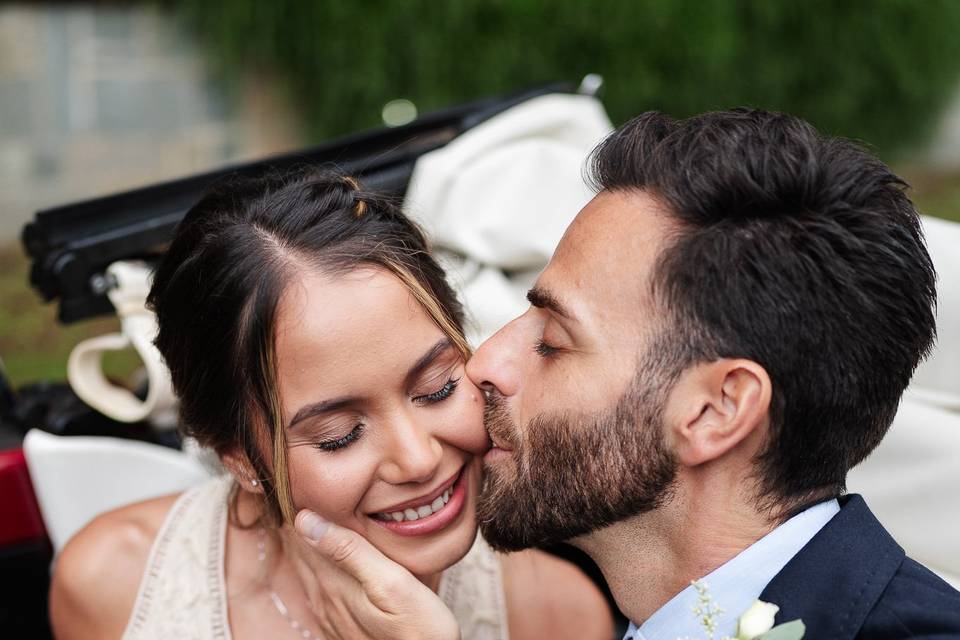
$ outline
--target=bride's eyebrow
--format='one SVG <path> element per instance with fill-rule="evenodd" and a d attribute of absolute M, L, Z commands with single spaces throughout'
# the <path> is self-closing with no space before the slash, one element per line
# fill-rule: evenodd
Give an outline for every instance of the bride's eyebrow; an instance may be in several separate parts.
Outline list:
<path fill-rule="evenodd" d="M 290 429 L 300 422 L 324 413 L 337 411 L 349 405 L 357 403 L 358 399 L 353 397 L 343 397 L 309 404 L 300 408 L 289 422 L 286 428 Z"/>
<path fill-rule="evenodd" d="M 423 355 L 409 370 L 405 378 L 408 387 L 438 358 L 448 350 L 454 348 L 452 342 L 449 337 L 445 337 L 440 340 Z"/>
<path fill-rule="evenodd" d="M 357 403 L 359 399 L 354 397 L 342 397 L 309 404 L 300 408 L 291 419 L 286 428 L 290 429 L 300 422 L 318 415 L 337 411 L 347 406 Z M 429 349 L 409 370 L 404 379 L 408 386 L 426 369 L 443 354 L 449 349 L 453 348 L 452 340 L 445 336 Z"/>

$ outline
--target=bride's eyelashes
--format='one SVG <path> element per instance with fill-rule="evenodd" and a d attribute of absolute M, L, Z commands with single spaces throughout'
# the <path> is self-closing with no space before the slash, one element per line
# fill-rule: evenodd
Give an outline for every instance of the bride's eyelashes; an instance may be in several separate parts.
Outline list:
<path fill-rule="evenodd" d="M 334 451 L 345 447 L 360 438 L 364 430 L 364 424 L 357 424 L 347 435 L 337 438 L 319 442 L 313 443 L 315 448 L 325 451 Z"/>
<path fill-rule="evenodd" d="M 433 404 L 444 400 L 450 397 L 456 389 L 461 378 L 451 378 L 438 390 L 429 394 L 414 397 L 413 402 L 418 405 Z"/>
<path fill-rule="evenodd" d="M 360 438 L 363 433 L 365 428 L 362 423 L 356 425 L 349 433 L 341 437 L 331 439 L 312 443 L 312 446 L 320 450 L 330 452 L 338 450 L 348 446 Z M 449 398 L 457 388 L 460 378 L 451 378 L 438 390 L 428 394 L 417 396 L 412 399 L 415 404 L 422 405 L 426 405 L 435 404 Z"/>

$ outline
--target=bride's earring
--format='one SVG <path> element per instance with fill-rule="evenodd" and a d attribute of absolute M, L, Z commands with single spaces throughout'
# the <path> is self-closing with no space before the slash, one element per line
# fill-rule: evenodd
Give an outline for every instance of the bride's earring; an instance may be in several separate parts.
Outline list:
<path fill-rule="evenodd" d="M 252 487 L 256 487 L 259 485 L 259 481 L 256 479 L 250 479 L 250 483 Z"/>

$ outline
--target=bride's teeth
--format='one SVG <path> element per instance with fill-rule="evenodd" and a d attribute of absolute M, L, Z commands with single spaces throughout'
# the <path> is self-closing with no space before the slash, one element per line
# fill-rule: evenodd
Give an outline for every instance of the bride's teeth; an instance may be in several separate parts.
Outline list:
<path fill-rule="evenodd" d="M 397 522 L 408 521 L 414 521 L 429 516 L 443 508 L 449 501 L 453 490 L 452 487 L 445 491 L 430 504 L 421 506 L 415 509 L 411 508 L 404 509 L 403 511 L 389 512 L 382 513 L 377 516 L 384 520 Z"/>

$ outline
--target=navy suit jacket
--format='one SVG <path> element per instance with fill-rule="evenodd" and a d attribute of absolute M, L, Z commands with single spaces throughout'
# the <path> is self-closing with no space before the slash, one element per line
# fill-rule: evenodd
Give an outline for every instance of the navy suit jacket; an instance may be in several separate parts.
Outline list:
<path fill-rule="evenodd" d="M 860 495 L 840 497 L 841 509 L 765 588 L 759 599 L 779 606 L 776 624 L 801 618 L 806 626 L 805 640 L 848 640 L 859 639 L 882 640 L 907 638 L 960 639 L 960 593 L 920 564 L 909 558 L 871 512 Z"/>

